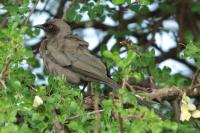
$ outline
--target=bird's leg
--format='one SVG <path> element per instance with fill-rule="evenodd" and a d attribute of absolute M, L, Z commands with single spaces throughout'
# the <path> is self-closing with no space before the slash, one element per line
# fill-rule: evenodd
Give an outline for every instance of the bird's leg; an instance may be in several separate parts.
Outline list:
<path fill-rule="evenodd" d="M 82 90 L 81 89 L 81 93 L 84 93 L 85 92 L 85 88 L 88 86 L 88 82 L 85 82 Z"/>
<path fill-rule="evenodd" d="M 88 88 L 87 92 L 89 95 L 93 95 L 94 94 L 94 90 L 92 88 L 92 82 L 89 82 L 88 84 Z"/>

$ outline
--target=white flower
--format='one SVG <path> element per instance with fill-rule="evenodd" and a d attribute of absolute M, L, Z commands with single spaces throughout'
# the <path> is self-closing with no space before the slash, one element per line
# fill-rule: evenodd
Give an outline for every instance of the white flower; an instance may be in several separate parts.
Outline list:
<path fill-rule="evenodd" d="M 188 106 L 186 104 L 182 104 L 181 107 L 181 113 L 180 120 L 183 121 L 187 120 L 188 121 L 191 117 L 191 115 L 188 109 Z"/>
<path fill-rule="evenodd" d="M 43 104 L 43 101 L 41 97 L 37 96 L 35 96 L 33 103 L 33 107 L 37 107 Z"/>
<path fill-rule="evenodd" d="M 196 106 L 194 104 L 188 103 L 188 110 L 191 111 L 195 111 L 196 110 Z"/>
<path fill-rule="evenodd" d="M 181 106 L 181 114 L 180 119 L 181 121 L 185 121 L 186 119 L 186 121 L 190 120 L 191 116 L 193 118 L 200 118 L 200 111 L 198 110 L 197 110 L 196 106 L 192 103 L 190 98 L 184 93 L 182 97 Z"/>
<path fill-rule="evenodd" d="M 194 110 L 196 111 L 192 112 L 192 117 L 195 118 L 200 118 L 200 111 L 198 110 Z"/>

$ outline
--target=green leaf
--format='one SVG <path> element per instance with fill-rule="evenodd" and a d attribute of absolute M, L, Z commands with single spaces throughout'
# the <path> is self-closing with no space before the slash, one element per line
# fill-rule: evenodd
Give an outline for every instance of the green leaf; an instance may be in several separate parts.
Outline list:
<path fill-rule="evenodd" d="M 148 5 L 152 2 L 149 0 L 138 0 L 138 3 L 142 5 Z"/>
<path fill-rule="evenodd" d="M 76 18 L 76 22 L 80 22 L 82 18 L 82 15 L 77 15 Z"/>
<path fill-rule="evenodd" d="M 160 8 L 163 12 L 170 13 L 175 13 L 176 9 L 176 7 L 174 5 L 166 3 L 162 3 L 160 4 Z"/>
<path fill-rule="evenodd" d="M 106 50 L 108 51 L 103 51 L 103 55 L 108 58 L 112 58 L 113 55 L 110 51 Z"/>
<path fill-rule="evenodd" d="M 79 128 L 79 124 L 75 121 L 74 121 L 69 124 L 68 125 L 69 128 L 76 130 Z"/>
<path fill-rule="evenodd" d="M 97 15 L 95 10 L 93 9 L 89 9 L 88 12 L 89 17 L 93 19 L 96 18 Z"/>
<path fill-rule="evenodd" d="M 192 8 L 192 12 L 197 13 L 199 13 L 200 11 L 200 3 L 197 3 L 193 5 Z"/>
<path fill-rule="evenodd" d="M 67 20 L 71 22 L 75 19 L 76 15 L 76 11 L 74 10 L 70 10 L 67 14 Z"/>
<path fill-rule="evenodd" d="M 116 5 L 122 4 L 125 3 L 125 0 L 112 0 L 112 3 Z"/>
<path fill-rule="evenodd" d="M 135 12 L 138 12 L 140 7 L 140 5 L 130 5 L 130 9 Z"/>

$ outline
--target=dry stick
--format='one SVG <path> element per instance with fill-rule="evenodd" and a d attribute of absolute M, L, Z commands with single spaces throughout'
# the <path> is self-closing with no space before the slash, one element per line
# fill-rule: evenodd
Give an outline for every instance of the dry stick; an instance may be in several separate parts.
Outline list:
<path fill-rule="evenodd" d="M 2 85 L 6 90 L 7 87 L 5 83 L 5 81 L 0 79 L 0 85 Z"/>
<path fill-rule="evenodd" d="M 124 126 L 123 122 L 123 118 L 122 118 L 120 113 L 118 112 L 117 111 L 117 115 L 119 123 L 119 133 L 124 133 L 124 127 L 123 124 Z M 113 105 L 116 106 L 114 99 L 114 96 L 113 99 Z M 122 103 L 120 104 L 123 104 L 121 97 L 120 96 L 120 100 Z M 126 85 L 126 81 L 125 79 L 125 83 Z"/>
<path fill-rule="evenodd" d="M 124 133 L 123 119 L 121 116 L 122 115 L 118 112 L 116 112 L 116 116 L 118 121 L 119 121 L 119 133 Z M 112 93 L 111 97 L 112 95 L 112 100 L 113 106 L 117 107 L 115 103 L 114 96 Z M 127 80 L 123 80 L 122 84 L 122 88 L 125 88 L 126 86 L 126 84 Z M 121 100 L 121 97 L 118 98 Z M 123 105 L 123 102 L 122 103 Z"/>
<path fill-rule="evenodd" d="M 192 82 L 190 88 L 191 90 L 194 86 L 195 82 L 197 79 L 200 72 L 200 70 L 198 69 L 197 69 L 192 78 Z"/>
<path fill-rule="evenodd" d="M 2 69 L 0 75 L 0 85 L 4 86 L 4 88 L 7 88 L 5 84 L 5 80 L 6 80 L 9 67 L 12 61 L 14 52 L 17 50 L 18 46 L 18 44 L 14 49 L 13 47 L 12 53 L 7 56 L 9 57 L 7 57 Z"/>
<path fill-rule="evenodd" d="M 54 122 L 53 123 L 53 127 L 55 131 L 55 133 L 64 133 L 65 132 L 61 124 L 57 121 L 56 121 Z"/>
<path fill-rule="evenodd" d="M 95 115 L 96 119 L 94 127 L 94 131 L 92 132 L 96 133 L 99 133 L 100 117 L 100 113 L 98 111 Z M 98 108 L 99 102 L 99 97 L 97 94 L 95 97 L 94 105 L 94 109 L 95 111 L 99 110 L 99 106 Z"/>
<path fill-rule="evenodd" d="M 128 80 L 124 81 L 123 80 L 122 87 L 124 86 L 125 88 L 127 86 L 131 91 L 135 92 L 136 90 L 147 91 L 150 89 L 148 88 L 147 88 L 135 85 L 131 85 L 126 81 Z"/>
<path fill-rule="evenodd" d="M 181 96 L 182 94 L 182 90 L 176 87 L 171 87 L 173 88 L 165 88 L 154 90 L 153 92 L 149 93 L 147 93 L 147 97 L 152 100 L 155 100 L 160 102 L 164 100 L 172 100 L 176 99 L 176 98 Z"/>
<path fill-rule="evenodd" d="M 148 98 L 152 100 L 155 100 L 160 102 L 166 100 L 171 101 L 177 99 L 175 98 L 180 98 L 183 94 L 183 92 L 186 92 L 187 96 L 192 97 L 200 97 L 200 92 L 199 88 L 196 88 L 197 86 L 195 88 L 193 87 L 192 89 L 186 88 L 173 87 L 169 88 L 162 88 L 155 90 L 154 91 L 150 93 L 146 93 Z"/>
<path fill-rule="evenodd" d="M 97 110 L 87 113 L 87 116 L 94 115 L 94 114 L 104 112 L 104 110 Z M 67 118 L 67 121 L 71 121 L 76 119 L 82 116 L 83 114 L 82 115 L 80 114 L 78 115 L 77 115 Z"/>
<path fill-rule="evenodd" d="M 1 80 L 5 80 L 6 78 L 7 73 L 9 66 L 11 63 L 12 59 L 12 55 L 10 55 L 12 54 L 8 55 L 8 57 L 7 57 L 4 65 L 3 66 L 2 70 L 0 74 L 0 78 Z"/>
<path fill-rule="evenodd" d="M 63 127 L 65 126 L 61 125 L 61 123 L 57 121 L 54 121 L 53 123 L 53 127 L 55 131 L 55 133 L 65 133 L 65 131 Z M 57 115 L 55 108 L 52 112 L 55 117 L 57 116 Z"/>
<path fill-rule="evenodd" d="M 147 88 L 136 85 L 130 85 L 127 81 L 126 83 L 127 87 L 131 89 L 131 91 L 136 92 L 134 91 L 140 90 L 146 92 L 150 90 L 150 88 Z"/>
<path fill-rule="evenodd" d="M 35 4 L 33 6 L 31 11 L 28 16 L 27 16 L 25 20 L 25 24 L 27 24 L 30 17 L 32 15 L 36 8 L 40 0 L 37 0 Z"/>
<path fill-rule="evenodd" d="M 174 115 L 175 119 L 177 122 L 180 121 L 180 116 L 181 112 L 180 105 L 180 98 L 178 97 L 171 102 L 171 103 L 174 109 L 175 114 Z"/>
<path fill-rule="evenodd" d="M 180 100 L 180 96 L 182 95 L 182 91 L 179 89 L 175 88 L 171 88 L 169 89 L 165 89 L 155 90 L 152 92 L 151 93 L 147 93 L 147 97 L 152 100 L 155 100 L 160 102 L 164 100 L 168 100 L 172 101 L 171 103 L 174 108 L 175 114 L 175 119 L 178 121 L 180 117 L 180 108 L 179 104 Z M 144 105 L 149 108 L 151 108 L 151 103 L 146 101 L 142 99 L 141 98 L 140 96 L 136 95 L 137 100 L 139 104 Z M 161 118 L 165 118 L 164 117 L 161 113 L 156 110 L 154 110 Z M 129 83 L 125 84 L 133 91 L 135 92 L 133 88 L 131 88 L 133 87 L 127 84 Z"/>
<path fill-rule="evenodd" d="M 5 84 L 5 81 L 9 67 L 12 61 L 12 55 L 11 54 L 7 56 L 9 57 L 7 57 L 4 65 L 3 66 L 2 70 L 0 74 L 0 84 L 5 88 L 7 88 Z"/>
<path fill-rule="evenodd" d="M 29 89 L 35 92 L 37 92 L 37 88 L 36 90 L 32 85 L 27 85 Z"/>
<path fill-rule="evenodd" d="M 127 81 L 125 80 L 123 80 L 122 84 L 122 88 L 125 88 L 126 86 Z"/>
<path fill-rule="evenodd" d="M 120 130 L 119 133 L 124 133 L 123 123 L 123 119 L 120 114 L 121 113 L 118 113 L 118 117 L 120 126 Z"/>
<path fill-rule="evenodd" d="M 147 71 L 149 75 L 150 83 L 150 88 L 151 90 L 156 89 L 156 86 L 152 77 L 151 72 L 149 67 L 147 67 Z"/>

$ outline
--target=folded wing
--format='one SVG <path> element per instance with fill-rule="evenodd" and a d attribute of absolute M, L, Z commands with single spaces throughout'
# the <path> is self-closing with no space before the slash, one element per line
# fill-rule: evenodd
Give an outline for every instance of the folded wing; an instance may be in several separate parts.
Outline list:
<path fill-rule="evenodd" d="M 62 42 L 58 42 L 57 46 L 58 45 L 63 45 L 58 47 L 61 49 L 58 49 L 54 46 L 56 45 L 49 45 L 47 46 L 52 56 L 58 64 L 64 67 L 71 67 L 71 70 L 75 72 L 79 73 L 86 76 L 87 77 L 94 79 L 103 81 L 107 79 L 107 74 L 105 65 L 96 57 L 89 53 L 88 48 L 87 50 L 88 43 L 74 36 L 70 35 L 71 36 L 65 37 Z"/>

